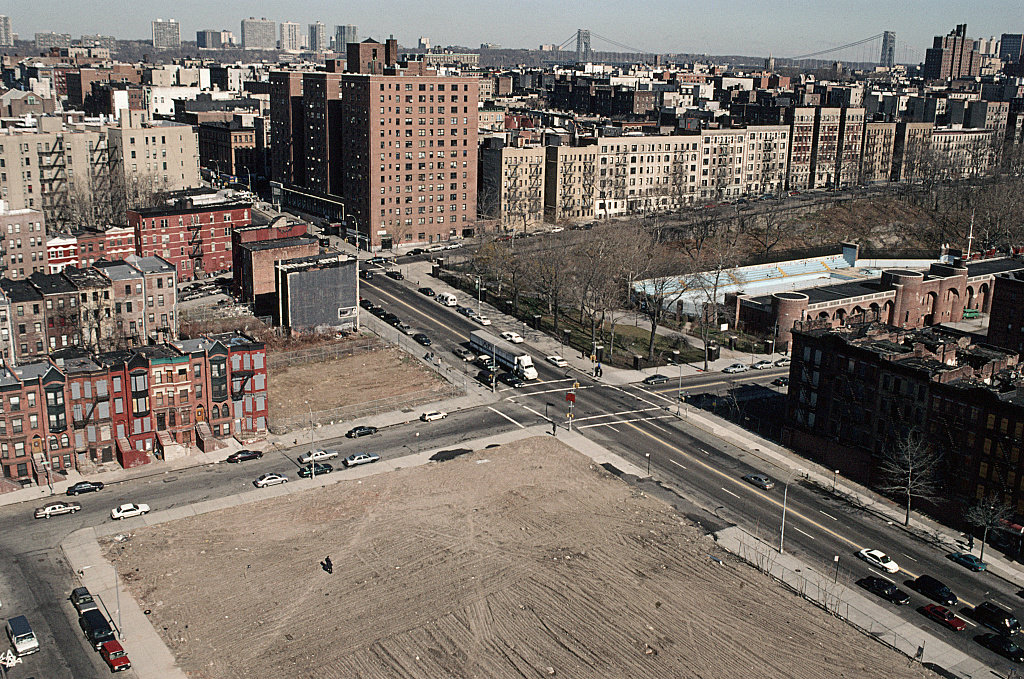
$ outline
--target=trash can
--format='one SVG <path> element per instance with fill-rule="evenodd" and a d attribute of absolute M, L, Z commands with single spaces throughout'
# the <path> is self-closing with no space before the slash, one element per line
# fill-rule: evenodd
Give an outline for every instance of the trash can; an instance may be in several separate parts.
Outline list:
<path fill-rule="evenodd" d="M 709 343 L 708 348 L 708 359 L 711 361 L 718 360 L 721 356 L 721 348 L 717 344 L 713 343 Z"/>
<path fill-rule="evenodd" d="M 643 357 L 639 355 L 633 355 L 633 370 L 642 370 L 642 363 Z"/>
<path fill-rule="evenodd" d="M 738 338 L 735 336 L 730 336 L 729 339 L 729 349 L 733 351 L 737 350 L 736 349 L 736 343 Z"/>
<path fill-rule="evenodd" d="M 541 322 L 542 316 L 539 314 L 534 314 L 532 318 L 532 326 L 534 330 L 540 330 L 541 326 Z"/>
<path fill-rule="evenodd" d="M 562 343 L 567 346 L 569 346 L 570 342 L 571 330 L 567 329 L 562 329 Z"/>
<path fill-rule="evenodd" d="M 595 354 L 597 363 L 603 363 L 603 356 L 604 346 L 599 344 L 595 345 Z"/>

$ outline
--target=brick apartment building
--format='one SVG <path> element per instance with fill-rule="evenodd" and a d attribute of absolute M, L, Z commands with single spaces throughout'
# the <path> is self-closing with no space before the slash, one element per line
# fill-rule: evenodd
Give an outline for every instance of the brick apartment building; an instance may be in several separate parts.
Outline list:
<path fill-rule="evenodd" d="M 262 123 L 257 124 L 257 116 L 250 114 L 236 114 L 228 121 L 205 121 L 199 124 L 199 149 L 201 166 L 217 173 L 235 176 L 243 181 L 263 172 L 264 137 Z"/>
<path fill-rule="evenodd" d="M 58 473 L 86 464 L 116 461 L 127 467 L 149 462 L 191 445 L 210 445 L 209 437 L 249 436 L 267 428 L 267 381 L 265 345 L 244 335 L 224 334 L 180 342 L 91 355 L 84 352 L 64 352 L 58 357 L 18 367 L 0 363 L 0 461 L 5 479 L 31 479 L 45 484 L 47 463 Z"/>
<path fill-rule="evenodd" d="M 34 209 L 9 209 L 7 202 L 0 199 L 0 276 L 22 280 L 34 272 L 47 272 L 46 222 L 42 212 Z"/>
<path fill-rule="evenodd" d="M 233 229 L 249 226 L 251 218 L 251 203 L 226 199 L 211 200 L 199 194 L 187 194 L 176 199 L 169 205 L 128 211 L 128 224 L 134 230 L 137 253 L 141 256 L 159 256 L 176 266 L 178 280 L 183 281 L 230 270 L 232 266 L 231 233 Z"/>
<path fill-rule="evenodd" d="M 881 482 L 880 460 L 912 431 L 923 435 L 925 443 L 944 457 L 939 479 L 939 499 L 927 509 L 944 519 L 962 523 L 963 511 L 980 500 L 1006 500 L 1015 511 L 1024 515 L 1024 493 L 1016 479 L 1024 478 L 1024 459 L 1018 453 L 1024 440 L 1024 411 L 1016 352 L 976 343 L 963 333 L 940 327 L 906 330 L 869 322 L 835 329 L 817 328 L 812 321 L 795 331 L 783 443 L 803 451 L 815 461 L 859 482 L 875 485 Z"/>
<path fill-rule="evenodd" d="M 120 260 L 135 254 L 137 250 L 134 230 L 130 227 L 111 227 L 104 231 L 88 229 L 79 229 L 70 234 L 50 238 L 46 243 L 48 273 L 60 273 L 66 266 L 89 267 L 99 260 Z"/>

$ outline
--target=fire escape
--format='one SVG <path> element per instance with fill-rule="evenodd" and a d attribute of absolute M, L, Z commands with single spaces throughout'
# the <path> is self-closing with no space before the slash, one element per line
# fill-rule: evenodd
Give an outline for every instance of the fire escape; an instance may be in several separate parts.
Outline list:
<path fill-rule="evenodd" d="M 192 261 L 193 276 L 197 276 L 203 272 L 203 255 L 204 251 L 201 231 L 202 227 L 201 221 L 199 215 L 191 215 L 191 220 L 188 225 L 189 233 L 189 238 L 190 258 Z"/>
<path fill-rule="evenodd" d="M 55 219 L 59 212 L 68 208 L 70 199 L 70 195 L 64 157 L 64 144 L 62 135 L 58 135 L 53 144 L 39 151 L 40 193 L 42 197 L 43 209 L 48 219 Z"/>

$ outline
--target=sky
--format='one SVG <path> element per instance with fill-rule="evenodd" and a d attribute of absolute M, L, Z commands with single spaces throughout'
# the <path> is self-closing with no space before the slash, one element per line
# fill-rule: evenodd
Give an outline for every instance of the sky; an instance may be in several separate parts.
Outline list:
<path fill-rule="evenodd" d="M 112 34 L 123 39 L 151 38 L 150 20 L 171 17 L 181 22 L 183 40 L 194 40 L 196 30 L 210 28 L 231 30 L 239 37 L 241 19 L 251 16 L 306 24 L 321 20 L 331 33 L 335 24 L 356 24 L 361 39 L 369 35 L 381 41 L 392 33 L 404 46 L 414 46 L 421 35 L 430 39 L 432 45 L 463 45 L 475 48 L 486 41 L 508 47 L 536 49 L 540 44 L 561 44 L 580 28 L 591 29 L 593 50 L 619 50 L 601 37 L 638 49 L 655 52 L 795 56 L 844 45 L 893 29 L 897 34 L 897 60 L 921 61 L 934 36 L 948 33 L 957 24 L 966 22 L 971 38 L 1024 32 L 1024 17 L 1021 0 L 977 0 L 970 2 L 947 0 L 727 0 L 503 0 L 381 0 L 344 4 L 327 0 L 264 0 L 260 2 L 178 0 L 74 0 L 0 0 L 0 13 L 11 17 L 13 30 L 26 40 L 39 31 L 70 32 L 75 39 L 84 33 Z M 849 50 L 845 59 L 878 59 L 867 47 Z"/>

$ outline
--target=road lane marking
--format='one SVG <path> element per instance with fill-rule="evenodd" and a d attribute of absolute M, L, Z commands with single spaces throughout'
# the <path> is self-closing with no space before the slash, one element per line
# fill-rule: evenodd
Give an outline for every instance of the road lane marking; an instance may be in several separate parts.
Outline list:
<path fill-rule="evenodd" d="M 610 422 L 600 423 L 596 423 L 578 426 L 577 428 L 580 429 L 598 427 L 613 427 L 614 425 L 627 424 L 638 422 L 643 422 L 655 419 L 666 419 L 673 416 L 664 415 L 666 416 L 660 416 L 649 418 L 638 418 L 626 420 L 615 420 Z"/>
<path fill-rule="evenodd" d="M 815 539 L 814 536 L 813 536 L 806 532 L 800 529 L 795 526 L 792 526 L 792 529 L 806 536 L 811 539 Z"/>
<path fill-rule="evenodd" d="M 911 556 L 905 553 L 903 553 L 903 556 L 905 556 L 909 559 L 914 560 L 912 561 L 918 562 L 918 560 Z"/>
<path fill-rule="evenodd" d="M 877 570 L 873 568 L 869 567 L 869 571 L 876 574 L 883 579 L 893 584 L 896 584 L 895 581 L 886 574 Z"/>
<path fill-rule="evenodd" d="M 607 413 L 594 415 L 581 418 L 575 418 L 579 421 L 595 419 L 606 417 L 620 416 L 653 411 L 661 411 L 661 409 L 656 407 L 654 408 L 649 408 L 623 411 L 612 413 Z"/>
<path fill-rule="evenodd" d="M 720 489 L 738 499 L 742 499 L 739 495 L 723 487 Z"/>
<path fill-rule="evenodd" d="M 488 409 L 500 415 L 514 424 L 521 428 L 525 428 L 525 426 L 512 418 L 506 414 L 501 412 L 490 406 L 488 406 Z"/>
<path fill-rule="evenodd" d="M 827 513 L 822 510 L 819 510 L 820 513 L 835 521 L 839 520 L 835 517 Z"/>
<path fill-rule="evenodd" d="M 549 419 L 548 417 L 530 407 L 522 404 L 517 404 L 525 409 L 536 415 L 545 419 Z"/>
<path fill-rule="evenodd" d="M 674 460 L 670 459 L 669 460 L 670 462 L 683 469 L 686 469 L 686 467 L 680 463 Z"/>

